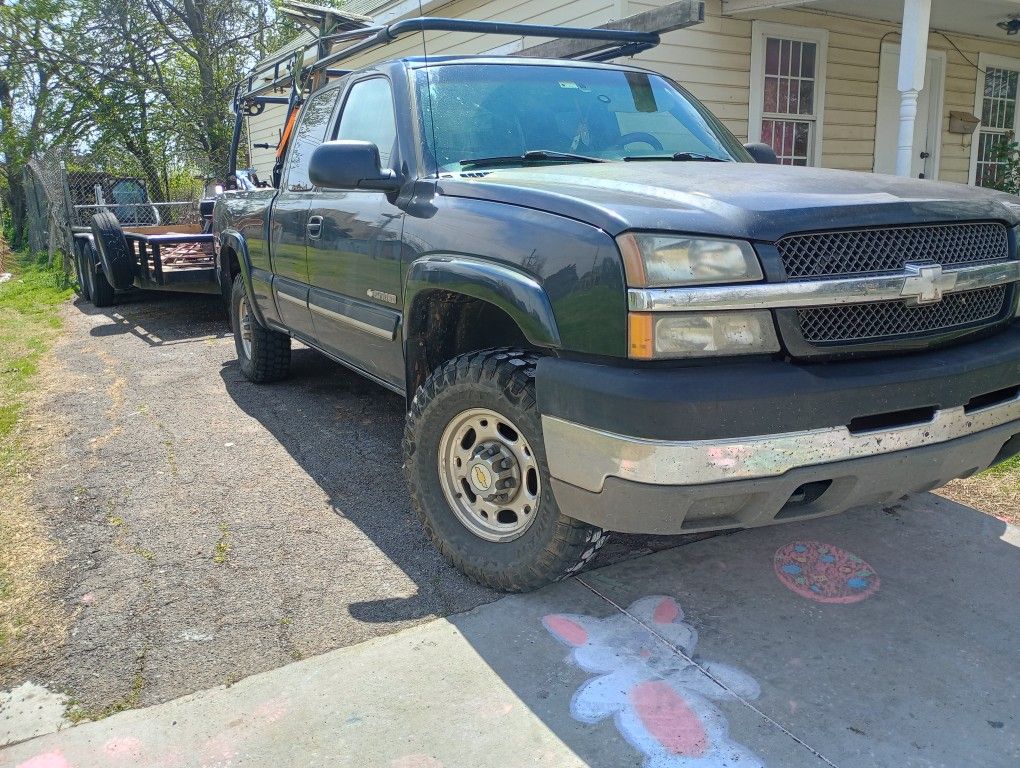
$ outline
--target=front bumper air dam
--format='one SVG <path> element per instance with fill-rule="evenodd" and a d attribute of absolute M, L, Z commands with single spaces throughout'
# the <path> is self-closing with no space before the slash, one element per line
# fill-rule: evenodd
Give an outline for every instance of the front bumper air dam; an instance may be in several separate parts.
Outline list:
<path fill-rule="evenodd" d="M 744 438 L 716 440 L 663 441 L 629 437 L 595 429 L 555 417 L 543 416 L 542 424 L 554 495 L 564 514 L 608 530 L 630 533 L 671 534 L 754 526 L 831 514 L 859 505 L 891 501 L 908 492 L 928 491 L 959 477 L 968 476 L 1020 452 L 1020 400 L 1019 396 L 993 406 L 968 412 L 961 406 L 936 411 L 930 422 L 893 429 L 854 434 L 845 426 Z"/>

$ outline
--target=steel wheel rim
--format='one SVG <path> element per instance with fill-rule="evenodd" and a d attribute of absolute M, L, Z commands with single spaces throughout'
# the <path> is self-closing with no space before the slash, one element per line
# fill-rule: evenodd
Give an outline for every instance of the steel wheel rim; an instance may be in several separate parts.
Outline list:
<path fill-rule="evenodd" d="M 252 316 L 246 295 L 240 299 L 238 315 L 239 317 L 239 328 L 241 345 L 245 356 L 250 359 L 252 350 Z"/>
<path fill-rule="evenodd" d="M 490 409 L 475 408 L 463 411 L 450 421 L 440 439 L 438 457 L 439 476 L 446 499 L 458 520 L 471 532 L 484 540 L 500 543 L 511 541 L 523 535 L 537 516 L 541 491 L 539 467 L 533 450 L 521 431 L 511 420 Z"/>

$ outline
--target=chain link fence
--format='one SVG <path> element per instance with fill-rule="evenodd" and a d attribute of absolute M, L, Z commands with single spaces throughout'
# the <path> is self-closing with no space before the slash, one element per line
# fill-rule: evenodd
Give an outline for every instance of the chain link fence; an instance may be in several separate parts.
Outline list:
<path fill-rule="evenodd" d="M 32 253 L 47 252 L 50 264 L 54 263 L 58 254 L 62 256 L 65 272 L 70 271 L 72 248 L 72 231 L 67 212 L 63 178 L 63 159 L 59 150 L 51 150 L 43 155 L 30 159 L 25 169 L 23 179 L 26 202 L 26 221 L 28 245 Z"/>
<path fill-rule="evenodd" d="M 73 268 L 73 232 L 90 230 L 92 216 L 101 211 L 111 211 L 124 228 L 143 227 L 185 228 L 202 223 L 198 200 L 203 191 L 201 186 L 191 186 L 188 190 L 191 199 L 167 202 L 153 201 L 144 179 L 101 172 L 68 170 L 65 153 L 58 149 L 52 149 L 28 162 L 24 176 L 29 248 L 36 253 L 47 252 L 51 265 L 59 253 L 66 272 Z"/>

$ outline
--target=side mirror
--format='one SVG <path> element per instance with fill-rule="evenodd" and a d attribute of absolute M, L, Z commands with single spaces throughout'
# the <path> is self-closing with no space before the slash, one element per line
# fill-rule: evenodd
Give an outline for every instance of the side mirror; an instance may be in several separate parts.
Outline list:
<path fill-rule="evenodd" d="M 748 143 L 743 146 L 757 163 L 768 164 L 778 164 L 778 159 L 774 150 L 770 145 L 763 143 Z"/>
<path fill-rule="evenodd" d="M 400 181 L 393 170 L 381 168 L 379 149 L 374 143 L 354 140 L 341 140 L 323 143 L 314 150 L 309 161 L 309 179 L 317 186 L 330 189 L 370 189 L 384 191 L 391 191 L 400 187 Z"/>

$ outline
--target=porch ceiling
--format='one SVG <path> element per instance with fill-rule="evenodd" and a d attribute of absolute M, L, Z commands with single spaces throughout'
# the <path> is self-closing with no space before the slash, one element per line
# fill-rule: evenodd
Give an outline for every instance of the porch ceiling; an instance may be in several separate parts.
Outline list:
<path fill-rule="evenodd" d="M 930 27 L 935 29 L 1015 42 L 1020 50 L 1020 35 L 1010 37 L 1002 30 L 996 27 L 996 23 L 1020 15 L 1020 0 L 933 0 Z M 904 4 L 896 0 L 809 0 L 802 7 L 833 12 L 864 18 L 901 22 Z"/>

